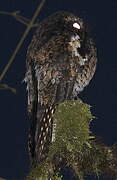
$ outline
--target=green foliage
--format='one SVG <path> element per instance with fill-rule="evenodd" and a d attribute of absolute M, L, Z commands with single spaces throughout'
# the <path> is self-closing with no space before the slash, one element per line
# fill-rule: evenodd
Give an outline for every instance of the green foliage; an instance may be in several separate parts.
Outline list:
<path fill-rule="evenodd" d="M 67 101 L 65 102 L 60 104 L 57 109 L 54 115 L 54 120 L 56 124 L 56 127 L 55 140 L 50 147 L 49 156 L 51 159 L 57 153 L 64 157 L 66 156 L 69 151 L 69 156 L 72 156 L 70 162 L 74 157 L 74 153 L 82 150 L 83 145 L 86 144 L 87 146 L 91 146 L 90 145 L 88 142 L 90 138 L 90 134 L 89 125 L 93 117 L 91 114 L 90 110 L 90 106 L 86 104 L 84 104 L 80 101 Z"/>
<path fill-rule="evenodd" d="M 86 104 L 84 104 L 80 101 L 67 101 L 63 103 L 62 103 L 59 105 L 57 110 L 55 113 L 54 118 L 56 122 L 57 128 L 56 127 L 55 145 L 56 147 L 61 148 L 61 146 L 66 146 L 66 148 L 70 151 L 80 150 L 82 147 L 82 145 L 88 141 L 90 132 L 89 128 L 89 124 L 93 117 L 91 114 L 90 110 L 90 106 Z"/>
<path fill-rule="evenodd" d="M 54 124 L 56 124 L 55 139 L 50 145 L 49 150 L 48 156 L 45 161 L 44 161 L 31 171 L 29 177 L 28 175 L 27 180 L 48 180 L 49 177 L 52 180 L 61 180 L 62 176 L 60 175 L 60 171 L 62 167 L 68 166 L 74 171 L 74 175 L 80 180 L 84 180 L 86 175 L 91 175 L 91 174 L 95 175 L 99 177 L 100 175 L 107 174 L 114 179 L 117 179 L 117 145 L 112 146 L 111 148 L 104 145 L 96 142 L 95 137 L 91 135 L 90 128 L 90 123 L 94 117 L 91 113 L 89 105 L 83 103 L 83 102 L 79 100 L 77 101 L 67 101 L 58 105 L 57 109 L 54 115 Z"/>
<path fill-rule="evenodd" d="M 56 123 L 55 141 L 50 145 L 50 149 L 49 151 L 48 158 L 42 163 L 37 167 L 31 171 L 30 176 L 27 178 L 30 180 L 34 180 L 38 177 L 43 180 L 45 180 L 50 176 L 54 179 L 58 180 L 62 178 L 59 174 L 59 167 L 56 171 L 57 165 L 58 167 L 62 159 L 66 159 L 66 161 L 68 165 L 75 164 L 76 167 L 76 159 L 75 161 L 76 152 L 81 152 L 84 145 L 85 144 L 88 148 L 91 147 L 88 141 L 89 141 L 90 137 L 93 138 L 89 135 L 90 133 L 89 126 L 90 122 L 93 118 L 93 117 L 90 111 L 90 106 L 86 104 L 83 104 L 80 100 L 78 101 L 67 101 L 58 105 L 58 107 L 54 115 L 54 123 Z M 79 176 L 81 177 L 80 173 Z"/>

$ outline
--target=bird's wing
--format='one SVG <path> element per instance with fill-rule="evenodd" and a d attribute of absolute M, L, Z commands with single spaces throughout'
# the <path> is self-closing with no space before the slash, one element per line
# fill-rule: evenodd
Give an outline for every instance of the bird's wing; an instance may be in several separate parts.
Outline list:
<path fill-rule="evenodd" d="M 37 123 L 37 99 L 38 95 L 37 88 L 37 81 L 35 77 L 34 65 L 30 62 L 32 61 L 27 61 L 29 60 L 27 57 L 26 71 L 25 80 L 27 84 L 28 101 L 28 110 L 30 122 L 30 127 L 29 131 L 28 144 L 29 155 L 31 163 L 32 166 L 35 156 L 35 144 L 36 146 L 35 138 L 35 134 Z"/>
<path fill-rule="evenodd" d="M 28 57 L 27 60 L 27 67 L 26 65 L 27 70 L 25 80 L 27 84 L 28 98 L 28 109 L 30 121 L 29 138 L 28 143 L 29 153 L 31 164 L 31 166 L 34 166 L 45 158 L 47 154 L 49 145 L 51 141 L 52 135 L 52 131 L 53 121 L 52 116 L 55 110 L 55 99 L 56 90 L 55 83 L 53 85 L 52 74 L 52 68 L 49 68 L 46 63 L 46 66 L 40 66 L 39 63 L 34 63 L 34 61 Z"/>
<path fill-rule="evenodd" d="M 52 138 L 52 131 L 53 121 L 52 117 L 55 110 L 56 105 L 65 100 L 69 98 L 72 93 L 73 85 L 74 85 L 74 81 L 70 81 L 66 80 L 65 72 L 60 67 L 60 66 L 55 63 L 53 65 L 50 63 L 46 63 L 46 64 L 42 66 L 37 62 L 33 60 L 27 59 L 27 69 L 26 78 L 28 94 L 28 108 L 29 116 L 31 120 L 31 123 L 29 135 L 29 151 L 30 157 L 32 164 L 39 163 L 43 159 L 44 159 L 48 151 L 48 148 Z"/>
<path fill-rule="evenodd" d="M 74 83 L 75 78 L 71 76 L 69 72 L 69 65 L 67 53 L 65 52 L 62 53 L 59 51 L 61 47 L 59 37 L 52 34 L 51 30 L 49 33 L 43 34 L 43 30 L 39 29 L 37 33 L 33 37 L 33 39 L 28 49 L 27 58 L 27 63 L 26 67 L 27 67 L 26 77 L 25 79 L 27 83 L 28 97 L 28 108 L 29 116 L 31 120 L 31 123 L 29 135 L 29 152 L 31 161 L 33 164 L 41 161 L 47 153 L 48 149 L 48 145 L 50 144 L 52 136 L 52 128 L 53 124 L 52 115 L 54 111 L 57 104 L 64 101 L 64 100 L 69 98 L 72 94 Z"/>

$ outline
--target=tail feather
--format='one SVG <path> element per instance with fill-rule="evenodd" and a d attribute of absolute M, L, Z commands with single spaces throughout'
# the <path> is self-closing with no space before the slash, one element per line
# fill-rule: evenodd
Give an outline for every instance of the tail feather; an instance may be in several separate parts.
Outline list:
<path fill-rule="evenodd" d="M 55 106 L 43 106 L 39 104 L 38 103 L 37 110 L 37 115 L 35 121 L 33 118 L 32 123 L 32 125 L 30 129 L 29 138 L 29 144 L 28 142 L 30 152 L 31 154 L 31 165 L 32 167 L 36 166 L 36 165 L 44 160 L 47 156 L 49 150 L 49 146 L 51 142 L 52 138 L 53 120 L 53 114 L 55 110 Z"/>

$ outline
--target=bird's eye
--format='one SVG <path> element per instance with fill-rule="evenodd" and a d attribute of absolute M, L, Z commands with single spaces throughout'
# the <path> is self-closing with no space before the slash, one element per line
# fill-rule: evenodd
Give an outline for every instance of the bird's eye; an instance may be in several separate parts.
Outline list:
<path fill-rule="evenodd" d="M 77 23 L 73 23 L 73 27 L 79 29 L 81 28 L 79 24 Z"/>

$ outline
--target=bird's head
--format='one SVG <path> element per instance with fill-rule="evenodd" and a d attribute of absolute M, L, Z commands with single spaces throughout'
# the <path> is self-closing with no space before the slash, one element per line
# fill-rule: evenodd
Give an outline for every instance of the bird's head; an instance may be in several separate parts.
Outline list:
<path fill-rule="evenodd" d="M 60 34 L 65 38 L 65 42 L 67 42 L 68 48 L 68 49 L 71 53 L 73 57 L 78 57 L 79 61 L 79 63 L 82 67 L 85 63 L 85 62 L 89 60 L 91 55 L 92 48 L 94 48 L 94 44 L 91 38 L 90 39 L 90 34 L 88 30 L 87 26 L 83 21 L 82 19 L 78 17 L 73 14 L 68 12 L 61 11 L 56 13 L 55 13 L 51 16 L 48 19 L 48 27 L 52 28 L 51 31 L 52 32 L 56 34 L 56 33 Z"/>

